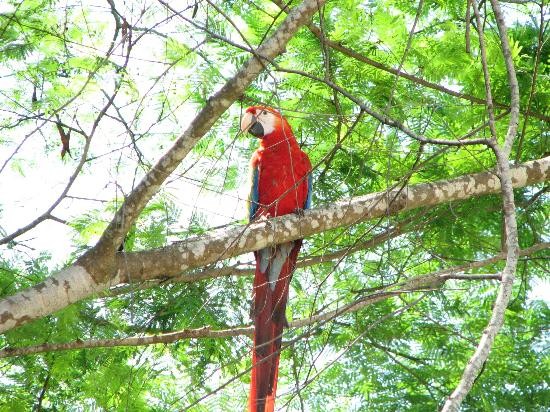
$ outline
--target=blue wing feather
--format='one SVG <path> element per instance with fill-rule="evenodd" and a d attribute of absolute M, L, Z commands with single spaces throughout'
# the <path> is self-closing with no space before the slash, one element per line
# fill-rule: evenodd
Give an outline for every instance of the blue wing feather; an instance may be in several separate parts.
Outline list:
<path fill-rule="evenodd" d="M 311 171 L 308 176 L 308 192 L 306 202 L 304 208 L 304 209 L 308 209 L 311 208 L 312 196 L 312 187 L 313 179 Z"/>
<path fill-rule="evenodd" d="M 257 166 L 252 169 L 252 176 L 251 181 L 252 185 L 249 197 L 249 221 L 252 222 L 255 216 L 258 209 L 259 199 L 259 171 Z"/>

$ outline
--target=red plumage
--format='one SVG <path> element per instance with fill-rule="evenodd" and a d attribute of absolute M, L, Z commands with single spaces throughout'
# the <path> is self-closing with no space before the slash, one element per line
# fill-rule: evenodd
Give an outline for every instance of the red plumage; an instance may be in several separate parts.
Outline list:
<path fill-rule="evenodd" d="M 255 325 L 249 408 L 251 412 L 273 412 L 277 384 L 278 370 L 283 328 L 286 324 L 285 310 L 288 298 L 289 286 L 302 242 L 302 239 L 266 248 L 255 252 L 256 266 L 253 288 L 253 316 Z M 253 174 L 253 187 L 251 195 L 251 219 L 268 218 L 288 214 L 309 207 L 311 164 L 308 157 L 300 148 L 288 123 L 277 110 L 265 107 L 252 107 L 246 110 L 248 117 L 241 127 L 248 131 L 255 122 L 262 122 L 261 133 L 256 134 L 260 139 L 260 146 L 252 156 L 251 163 Z"/>

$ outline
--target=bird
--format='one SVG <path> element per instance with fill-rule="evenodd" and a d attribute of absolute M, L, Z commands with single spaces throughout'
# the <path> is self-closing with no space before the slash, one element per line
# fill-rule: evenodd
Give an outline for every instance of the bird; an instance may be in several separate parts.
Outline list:
<path fill-rule="evenodd" d="M 293 133 L 290 125 L 278 110 L 265 106 L 253 106 L 246 109 L 241 119 L 241 131 L 259 139 L 259 146 L 253 154 L 250 162 L 251 178 L 251 189 L 248 201 L 249 222 L 295 213 L 302 215 L 304 210 L 310 208 L 312 195 L 312 168 L 308 155 L 302 151 Z M 302 238 L 292 241 L 264 248 L 254 252 L 256 264 L 255 269 L 251 315 L 254 322 L 254 330 L 249 407 L 249 412 L 270 412 L 274 411 L 283 328 L 288 326 L 285 313 L 289 292 L 289 286 L 302 243 Z"/>

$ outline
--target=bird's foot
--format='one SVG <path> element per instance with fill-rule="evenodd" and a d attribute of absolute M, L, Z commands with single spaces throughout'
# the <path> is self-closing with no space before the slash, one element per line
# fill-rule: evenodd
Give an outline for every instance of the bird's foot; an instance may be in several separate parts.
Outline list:
<path fill-rule="evenodd" d="M 293 213 L 300 217 L 304 217 L 305 213 L 305 210 L 302 208 L 297 208 L 293 210 Z"/>
<path fill-rule="evenodd" d="M 272 218 L 273 216 L 269 213 L 262 213 L 262 214 L 257 216 L 254 218 L 254 222 L 260 222 L 267 221 L 267 220 Z"/>
<path fill-rule="evenodd" d="M 268 220 L 272 218 L 271 214 L 267 213 L 265 213 L 260 216 L 258 220 L 259 222 L 263 222 L 266 226 L 267 229 L 271 229 L 272 227 L 272 223 Z"/>

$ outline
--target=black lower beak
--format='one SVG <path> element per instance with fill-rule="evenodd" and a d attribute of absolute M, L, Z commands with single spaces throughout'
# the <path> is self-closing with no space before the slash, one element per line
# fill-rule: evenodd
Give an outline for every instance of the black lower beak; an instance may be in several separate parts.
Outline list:
<path fill-rule="evenodd" d="M 264 136 L 264 130 L 262 124 L 257 121 L 252 124 L 252 125 L 248 130 L 249 133 L 256 137 L 261 138 Z"/>

